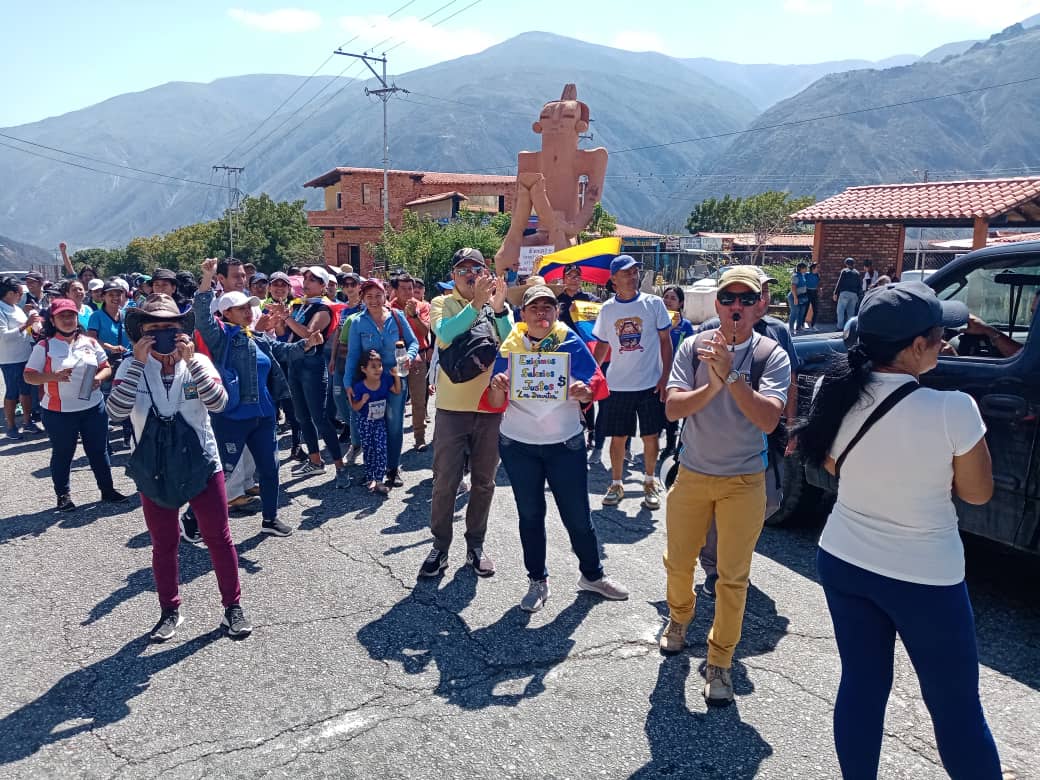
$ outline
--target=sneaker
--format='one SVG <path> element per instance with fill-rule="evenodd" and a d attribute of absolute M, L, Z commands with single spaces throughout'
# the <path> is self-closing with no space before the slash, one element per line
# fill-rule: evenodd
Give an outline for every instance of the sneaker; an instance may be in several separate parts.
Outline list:
<path fill-rule="evenodd" d="M 76 507 L 69 494 L 65 493 L 58 496 L 57 499 L 57 511 L 64 512 L 74 511 Z"/>
<path fill-rule="evenodd" d="M 550 590 L 548 585 L 547 580 L 538 580 L 530 579 L 528 592 L 521 600 L 519 605 L 521 610 L 531 613 L 539 611 L 544 605 L 550 594 Z"/>
<path fill-rule="evenodd" d="M 716 595 L 715 589 L 718 578 L 718 574 L 709 574 L 706 578 L 702 586 L 702 596 L 710 599 L 714 599 Z"/>
<path fill-rule="evenodd" d="M 343 467 L 336 470 L 335 487 L 338 489 L 346 489 L 350 487 L 352 483 L 352 479 L 347 468 Z"/>
<path fill-rule="evenodd" d="M 344 457 L 344 460 L 346 464 L 351 466 L 356 465 L 357 460 L 361 453 L 361 448 L 350 445 Z"/>
<path fill-rule="evenodd" d="M 428 446 L 424 439 L 417 439 L 414 448 L 416 452 L 422 452 L 426 450 Z"/>
<path fill-rule="evenodd" d="M 245 637 L 252 633 L 253 627 L 239 604 L 233 604 L 225 609 L 224 616 L 221 624 L 227 628 L 229 637 Z"/>
<path fill-rule="evenodd" d="M 448 562 L 448 555 L 446 551 L 442 551 L 434 548 L 430 552 L 424 561 L 420 569 L 419 576 L 426 577 L 434 577 L 440 575 L 447 568 Z"/>
<path fill-rule="evenodd" d="M 618 505 L 624 496 L 624 490 L 623 485 L 616 484 L 612 484 L 609 488 L 602 500 L 602 506 L 614 506 Z"/>
<path fill-rule="evenodd" d="M 31 420 L 22 426 L 22 434 L 37 435 L 43 433 L 43 429 L 38 426 L 34 421 Z"/>
<path fill-rule="evenodd" d="M 275 536 L 284 537 L 292 535 L 294 529 L 276 518 L 271 520 L 263 519 L 261 529 L 262 533 L 274 535 Z"/>
<path fill-rule="evenodd" d="M 125 503 L 129 501 L 130 497 L 121 493 L 114 489 L 102 493 L 101 497 L 102 501 L 113 503 Z"/>
<path fill-rule="evenodd" d="M 730 669 L 708 664 L 706 668 L 706 681 L 703 694 L 707 704 L 719 706 L 731 703 L 734 699 L 734 695 Z"/>
<path fill-rule="evenodd" d="M 388 488 L 395 487 L 402 487 L 404 484 L 400 474 L 399 469 L 392 469 L 387 471 L 386 478 L 384 483 Z"/>
<path fill-rule="evenodd" d="M 307 476 L 324 473 L 326 468 L 324 463 L 315 463 L 308 459 L 292 468 L 292 473 L 301 476 Z"/>
<path fill-rule="evenodd" d="M 153 642 L 164 642 L 174 637 L 178 626 L 183 622 L 183 618 L 177 608 L 163 610 L 159 620 L 149 635 L 149 640 Z"/>
<path fill-rule="evenodd" d="M 589 451 L 588 462 L 590 465 L 601 464 L 603 453 L 602 447 L 594 447 Z"/>
<path fill-rule="evenodd" d="M 583 574 L 578 581 L 578 589 L 596 593 L 609 600 L 623 601 L 629 599 L 629 592 L 627 588 L 605 576 L 601 576 L 598 580 L 589 580 Z"/>
<path fill-rule="evenodd" d="M 493 561 L 484 551 L 482 547 L 477 547 L 468 549 L 467 556 L 467 566 L 470 566 L 479 577 L 489 577 L 495 575 L 495 565 Z"/>
<path fill-rule="evenodd" d="M 24 439 L 21 433 L 19 433 L 17 429 L 8 429 L 6 436 L 7 440 L 20 441 Z"/>
<path fill-rule="evenodd" d="M 680 652 L 685 646 L 685 640 L 688 624 L 682 624 L 669 617 L 669 621 L 661 635 L 659 642 L 660 651 L 666 654 L 675 654 Z"/>
<path fill-rule="evenodd" d="M 303 463 L 308 461 L 308 457 L 301 446 L 297 445 L 292 447 L 290 453 L 290 460 L 295 461 L 298 463 Z"/>
<path fill-rule="evenodd" d="M 190 509 L 180 516 L 178 521 L 181 538 L 188 543 L 197 546 L 203 544 L 203 539 L 199 530 L 197 519 Z"/>
<path fill-rule="evenodd" d="M 644 482 L 644 488 L 643 486 L 644 496 L 640 506 L 652 510 L 659 509 L 661 505 L 659 488 L 655 479 L 653 482 Z"/>

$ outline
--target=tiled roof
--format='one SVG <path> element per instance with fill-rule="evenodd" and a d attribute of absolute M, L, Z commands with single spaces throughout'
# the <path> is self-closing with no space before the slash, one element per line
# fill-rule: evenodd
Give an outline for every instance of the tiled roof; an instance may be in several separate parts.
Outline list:
<path fill-rule="evenodd" d="M 814 243 L 814 235 L 810 233 L 786 233 L 770 236 L 765 243 L 765 246 L 791 246 L 812 248 Z M 705 232 L 697 232 L 697 236 L 722 239 L 732 239 L 733 245 L 750 246 L 756 246 L 756 240 L 753 233 L 735 233 Z"/>
<path fill-rule="evenodd" d="M 976 218 L 993 218 L 1040 196 L 1040 177 L 1021 177 L 987 180 L 936 182 L 852 187 L 839 194 L 796 212 L 792 218 L 802 221 L 912 220 L 972 220 Z"/>
<path fill-rule="evenodd" d="M 1012 233 L 1004 234 L 998 233 L 998 235 L 988 240 L 988 245 L 999 244 L 1004 244 L 1017 243 L 1027 241 L 1036 241 L 1040 240 L 1040 232 L 1029 232 L 1025 233 Z"/>
<path fill-rule="evenodd" d="M 664 238 L 662 234 L 656 233 L 633 227 L 617 224 L 614 232 L 612 235 L 623 238 Z"/>
<path fill-rule="evenodd" d="M 403 205 L 408 206 L 412 206 L 438 202 L 458 197 L 462 200 L 467 200 L 466 196 L 456 191 L 450 191 L 416 199 L 408 202 Z"/>
<path fill-rule="evenodd" d="M 474 185 L 478 184 L 501 185 L 506 186 L 515 184 L 515 176 L 496 176 L 477 174 L 442 172 L 429 172 L 391 169 L 387 172 L 391 175 L 404 175 L 420 178 L 424 184 L 441 184 L 445 185 L 464 184 Z M 382 174 L 382 168 L 337 167 L 326 173 L 305 183 L 303 187 L 324 187 L 336 183 L 343 175 L 360 174 Z"/>

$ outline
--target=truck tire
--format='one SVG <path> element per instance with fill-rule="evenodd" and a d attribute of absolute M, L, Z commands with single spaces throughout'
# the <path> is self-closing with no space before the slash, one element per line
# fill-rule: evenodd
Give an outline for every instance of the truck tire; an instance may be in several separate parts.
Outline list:
<path fill-rule="evenodd" d="M 805 480 L 803 462 L 797 453 L 782 460 L 783 473 L 782 478 L 783 492 L 779 508 L 765 519 L 765 525 L 776 527 L 810 523 L 818 518 L 822 505 L 829 507 L 831 498 L 825 495 L 823 491 L 811 485 Z"/>

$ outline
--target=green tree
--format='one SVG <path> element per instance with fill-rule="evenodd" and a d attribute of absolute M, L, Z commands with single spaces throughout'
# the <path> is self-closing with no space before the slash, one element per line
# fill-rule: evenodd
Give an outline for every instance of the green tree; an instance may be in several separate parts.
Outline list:
<path fill-rule="evenodd" d="M 89 266 L 95 269 L 99 276 L 104 276 L 124 272 L 121 270 L 125 264 L 125 250 L 119 249 L 89 248 L 76 251 L 70 257 L 70 261 L 77 271 L 84 266 Z"/>
<path fill-rule="evenodd" d="M 700 232 L 736 232 L 742 230 L 740 215 L 742 204 L 742 198 L 733 198 L 727 194 L 720 200 L 713 198 L 706 199 L 694 207 L 686 223 L 686 228 L 691 235 Z"/>
<path fill-rule="evenodd" d="M 616 217 L 605 209 L 601 203 L 597 203 L 594 208 L 593 215 L 586 230 L 579 233 L 578 241 L 583 243 L 589 240 L 613 235 L 617 227 L 617 221 Z"/>
<path fill-rule="evenodd" d="M 793 197 L 787 192 L 769 191 L 743 199 L 738 210 L 740 230 L 754 234 L 755 247 L 753 257 L 755 264 L 761 264 L 764 247 L 769 238 L 780 233 L 789 232 L 795 227 L 791 214 L 814 203 L 816 199 L 812 196 Z"/>
<path fill-rule="evenodd" d="M 262 271 L 269 273 L 289 265 L 302 265 L 323 264 L 323 247 L 321 231 L 308 225 L 304 199 L 292 202 L 275 201 L 265 193 L 257 197 L 247 197 L 242 201 L 239 214 L 234 215 L 234 255 L 244 261 L 253 262 Z M 227 254 L 227 213 L 220 223 L 223 229 L 220 237 L 223 250 Z"/>

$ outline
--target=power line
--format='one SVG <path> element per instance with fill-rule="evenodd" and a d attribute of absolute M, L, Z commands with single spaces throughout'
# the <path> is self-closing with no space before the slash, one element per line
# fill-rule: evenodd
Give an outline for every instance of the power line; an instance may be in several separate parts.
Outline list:
<path fill-rule="evenodd" d="M 473 0 L 475 1 L 461 9 L 431 25 L 431 29 L 436 27 L 452 19 L 483 1 L 484 0 Z M 405 40 L 386 50 L 383 55 L 388 54 L 408 41 Z M 451 5 L 456 0 L 452 0 L 440 9 Z M 424 18 L 424 20 L 430 16 L 434 15 L 432 14 Z M 438 13 L 436 11 L 432 13 Z"/>
<path fill-rule="evenodd" d="M 221 186 L 210 183 L 161 173 L 112 162 L 75 152 L 71 152 L 58 148 L 16 137 L 0 132 L 0 136 L 21 143 L 65 155 L 135 172 L 180 182 L 210 187 Z M 20 149 L 16 147 L 4 144 L 10 148 L 29 153 L 29 150 Z M 76 167 L 85 168 L 89 170 L 95 170 L 87 166 L 77 165 Z M 47 156 L 36 154 L 45 159 L 54 159 Z M 55 161 L 74 165 L 66 161 L 55 160 Z"/>

